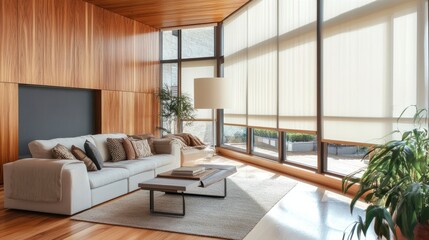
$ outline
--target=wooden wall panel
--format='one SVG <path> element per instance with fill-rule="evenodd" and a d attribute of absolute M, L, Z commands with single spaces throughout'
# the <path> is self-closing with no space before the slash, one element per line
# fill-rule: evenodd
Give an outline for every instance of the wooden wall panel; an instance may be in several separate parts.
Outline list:
<path fill-rule="evenodd" d="M 22 83 L 44 85 L 44 44 L 46 5 L 45 1 L 35 0 L 18 0 L 18 38 L 19 60 L 19 82 Z"/>
<path fill-rule="evenodd" d="M 0 116 L 0 161 L 1 165 L 5 163 L 15 161 L 18 157 L 18 84 L 14 83 L 0 83 L 0 112 L 2 113 Z M 3 182 L 3 169 L 4 168 L 0 167 L 0 184 L 4 183 Z"/>
<path fill-rule="evenodd" d="M 101 94 L 101 133 L 121 132 L 121 123 L 122 115 L 121 107 L 122 103 L 121 96 L 121 92 L 115 91 L 102 91 Z"/>
<path fill-rule="evenodd" d="M 134 91 L 134 47 L 133 36 L 134 32 L 133 25 L 133 21 L 129 19 L 108 11 L 104 11 L 104 53 L 105 57 L 104 60 L 106 71 L 104 86 L 104 89 L 111 90 Z"/>
<path fill-rule="evenodd" d="M 79 0 L 18 0 L 18 41 L 19 57 L 20 83 L 98 89 L 153 93 L 158 91 L 159 83 L 159 30 Z"/>
<path fill-rule="evenodd" d="M 101 106 L 102 104 L 102 115 L 101 128 L 103 133 L 122 132 L 129 134 L 150 133 L 157 133 L 156 128 L 159 124 L 159 102 L 155 94 L 117 91 L 108 91 L 102 91 Z"/>
<path fill-rule="evenodd" d="M 122 108 L 121 108 L 123 116 L 122 121 L 121 120 L 122 125 L 121 127 L 122 131 L 128 134 L 133 134 L 135 133 L 136 121 L 137 117 L 138 119 L 138 114 L 134 111 L 136 103 L 136 101 L 135 97 L 137 93 L 129 92 L 122 92 Z"/>
<path fill-rule="evenodd" d="M 18 82 L 18 62 L 17 31 L 18 31 L 17 24 L 17 20 L 18 6 L 16 0 L 1 0 L 0 3 L 0 82 Z"/>
<path fill-rule="evenodd" d="M 100 89 L 100 83 L 103 79 L 103 10 L 100 8 L 82 1 L 76 1 L 75 28 L 76 28 L 75 45 L 75 63 L 74 67 L 75 71 L 75 81 L 76 87 L 83 88 Z"/>
<path fill-rule="evenodd" d="M 138 92 L 144 92 L 149 93 L 157 92 L 159 87 L 159 32 L 155 29 L 141 23 L 135 22 L 134 27 L 134 51 L 135 75 L 134 73 L 135 81 L 135 90 Z"/>
<path fill-rule="evenodd" d="M 121 46 L 120 49 L 123 49 L 122 53 L 122 57 L 121 61 L 118 66 L 120 70 L 121 74 L 120 81 L 116 81 L 117 85 L 116 90 L 127 91 L 135 91 L 134 78 L 134 37 L 134 33 L 133 29 L 134 25 L 134 21 L 128 18 L 122 17 L 126 20 L 124 20 L 124 26 L 123 37 L 120 41 Z"/>
<path fill-rule="evenodd" d="M 75 37 L 74 15 L 75 13 L 76 0 L 59 1 L 57 0 L 45 0 L 46 2 L 45 30 L 44 53 L 44 84 L 52 86 L 76 86 L 74 79 L 75 73 L 74 65 Z"/>
<path fill-rule="evenodd" d="M 160 111 L 159 100 L 156 94 L 150 93 L 140 93 L 136 96 L 138 105 L 136 103 L 136 107 L 135 111 L 140 114 L 135 118 L 137 122 L 136 127 L 136 132 L 143 133 L 152 133 L 158 136 L 160 131 L 156 128 L 160 126 Z"/>

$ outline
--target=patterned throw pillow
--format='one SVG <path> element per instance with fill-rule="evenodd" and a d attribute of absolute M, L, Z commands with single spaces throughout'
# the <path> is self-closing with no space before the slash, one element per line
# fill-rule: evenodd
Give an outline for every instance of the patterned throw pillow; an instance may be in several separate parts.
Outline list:
<path fill-rule="evenodd" d="M 112 157 L 112 162 L 115 162 L 125 160 L 127 158 L 125 150 L 122 143 L 124 139 L 120 138 L 107 138 L 107 146 L 110 153 Z"/>
<path fill-rule="evenodd" d="M 85 166 L 86 164 L 87 171 L 97 171 L 97 168 L 93 161 L 89 158 L 83 150 L 79 148 L 74 145 L 73 144 L 71 151 L 71 152 L 76 158 L 77 159 L 84 162 Z"/>
<path fill-rule="evenodd" d="M 140 134 L 136 135 L 132 135 L 128 136 L 130 137 L 137 140 L 145 140 L 145 139 L 147 140 L 150 147 L 152 153 L 156 152 L 155 151 L 153 144 L 153 139 L 155 138 L 153 134 Z"/>
<path fill-rule="evenodd" d="M 131 142 L 133 146 L 136 153 L 136 158 L 141 158 L 151 156 L 153 155 L 150 148 L 148 141 L 148 140 L 144 139 L 146 140 L 141 140 L 133 141 Z"/>
<path fill-rule="evenodd" d="M 72 160 L 76 159 L 70 151 L 70 150 L 65 147 L 64 145 L 58 144 L 52 149 L 52 153 L 55 159 L 68 159 Z"/>
<path fill-rule="evenodd" d="M 133 160 L 136 159 L 136 154 L 130 139 L 124 138 L 122 143 L 126 154 L 126 158 L 129 160 Z"/>
<path fill-rule="evenodd" d="M 85 149 L 85 151 L 87 154 L 87 155 L 93 162 L 96 166 L 98 170 L 101 170 L 103 167 L 103 159 L 100 153 L 94 144 L 87 140 L 86 141 L 84 145 Z"/>

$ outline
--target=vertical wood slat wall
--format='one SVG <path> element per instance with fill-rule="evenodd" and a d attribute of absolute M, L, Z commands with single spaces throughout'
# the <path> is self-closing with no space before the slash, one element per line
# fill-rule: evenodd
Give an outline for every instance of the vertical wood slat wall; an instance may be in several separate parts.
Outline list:
<path fill-rule="evenodd" d="M 159 104 L 155 97 L 159 87 L 159 31 L 154 28 L 121 16 L 80 0 L 0 0 L 0 165 L 16 160 L 18 156 L 18 84 L 27 84 L 100 90 L 99 98 L 100 106 L 100 132 L 105 133 L 113 132 L 138 133 L 155 133 L 159 120 Z M 0 169 L 0 185 L 3 181 L 3 177 Z"/>

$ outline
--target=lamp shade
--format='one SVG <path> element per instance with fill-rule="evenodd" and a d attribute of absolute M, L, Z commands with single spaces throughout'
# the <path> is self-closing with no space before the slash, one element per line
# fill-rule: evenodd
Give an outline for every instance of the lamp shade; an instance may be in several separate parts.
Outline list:
<path fill-rule="evenodd" d="M 228 108 L 231 106 L 230 102 L 231 98 L 230 96 L 231 86 L 228 86 L 228 80 L 224 78 L 194 78 L 194 108 L 199 109 L 221 109 Z"/>

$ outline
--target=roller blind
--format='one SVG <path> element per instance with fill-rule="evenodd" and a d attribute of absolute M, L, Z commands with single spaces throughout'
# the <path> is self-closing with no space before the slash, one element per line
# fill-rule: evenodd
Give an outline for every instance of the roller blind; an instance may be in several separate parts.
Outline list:
<path fill-rule="evenodd" d="M 317 131 L 317 121 L 316 117 L 317 111 L 317 46 L 316 42 L 317 32 L 317 1 L 311 0 L 280 0 L 279 3 L 279 109 L 279 129 L 285 129 Z"/>
<path fill-rule="evenodd" d="M 323 23 L 323 139 L 328 140 L 333 139 L 353 142 L 380 143 L 381 138 L 399 127 L 403 129 L 411 127 L 412 112 L 407 113 L 403 116 L 410 119 L 403 121 L 398 127 L 396 120 L 404 108 L 410 105 L 417 105 L 421 107 L 427 107 L 427 94 L 428 84 L 425 75 L 425 66 L 427 66 L 427 58 L 424 53 L 424 35 L 427 31 L 427 16 L 425 12 L 425 1 L 416 0 L 404 1 L 359 1 L 325 0 L 324 12 L 327 17 Z M 365 5 L 356 4 L 356 2 L 365 2 Z"/>
<path fill-rule="evenodd" d="M 214 77 L 216 74 L 216 60 L 205 60 L 203 61 L 190 61 L 182 62 L 181 73 L 181 85 L 182 89 L 181 90 L 182 94 L 188 94 L 193 100 L 194 96 L 194 78 Z M 212 119 L 212 110 L 208 109 L 196 109 L 197 114 L 196 115 L 196 119 Z"/>
<path fill-rule="evenodd" d="M 324 0 L 322 26 L 322 116 L 322 136 L 325 141 L 331 140 L 362 143 L 378 143 L 381 138 L 397 128 L 410 128 L 412 112 L 405 114 L 406 120 L 398 125 L 395 121 L 404 108 L 410 105 L 427 107 L 428 99 L 427 0 Z M 316 31 L 317 1 L 307 0 L 261 0 L 254 1 L 224 22 L 225 73 L 236 93 L 233 99 L 234 108 L 225 110 L 225 123 L 279 129 L 316 131 L 317 105 L 317 50 Z"/>
<path fill-rule="evenodd" d="M 277 128 L 277 1 L 258 0 L 251 3 L 248 7 L 248 126 L 260 127 Z"/>
<path fill-rule="evenodd" d="M 243 10 L 228 19 L 224 24 L 224 77 L 231 82 L 231 86 L 234 90 L 233 92 L 232 107 L 224 110 L 224 123 L 230 124 L 247 125 L 247 9 Z"/>
<path fill-rule="evenodd" d="M 224 24 L 225 68 L 225 77 L 230 79 L 235 92 L 233 108 L 224 110 L 224 123 L 229 124 L 235 124 L 259 127 L 316 131 L 316 2 L 312 0 L 282 0 L 276 1 L 261 0 L 253 2 L 230 18 Z"/>

